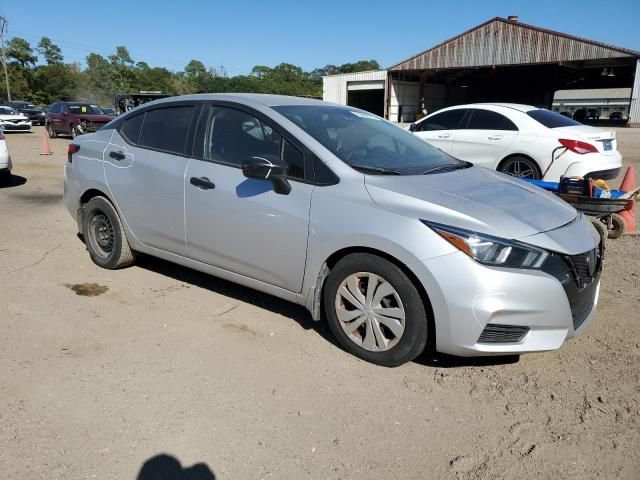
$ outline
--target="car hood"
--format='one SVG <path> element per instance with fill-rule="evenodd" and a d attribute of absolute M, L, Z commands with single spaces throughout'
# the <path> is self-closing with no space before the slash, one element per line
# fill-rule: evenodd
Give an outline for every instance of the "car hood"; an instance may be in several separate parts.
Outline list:
<path fill-rule="evenodd" d="M 7 121 L 15 121 L 13 120 L 21 121 L 25 121 L 29 119 L 25 116 L 26 115 L 20 114 L 18 115 L 0 115 L 0 120 Z"/>
<path fill-rule="evenodd" d="M 43 113 L 43 110 L 39 109 L 33 109 L 26 108 L 22 109 L 19 109 L 20 112 L 24 114 Z"/>
<path fill-rule="evenodd" d="M 552 194 L 534 186 L 491 170 L 476 166 L 469 168 L 438 174 L 411 176 L 365 175 L 365 185 L 373 201 L 382 208 L 417 218 L 510 239 L 519 239 L 557 228 L 574 220 L 578 214 L 575 209 Z"/>

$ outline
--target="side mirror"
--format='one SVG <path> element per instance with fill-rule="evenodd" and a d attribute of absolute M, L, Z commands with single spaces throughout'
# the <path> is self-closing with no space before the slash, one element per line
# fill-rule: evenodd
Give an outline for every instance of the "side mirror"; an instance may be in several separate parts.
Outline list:
<path fill-rule="evenodd" d="M 287 195 L 291 190 L 291 186 L 286 177 L 287 169 L 279 157 L 272 155 L 264 155 L 262 156 L 254 156 L 245 158 L 242 163 L 242 170 L 245 177 L 254 179 L 269 180 L 273 185 L 275 193 Z"/>
<path fill-rule="evenodd" d="M 412 123 L 411 125 L 410 123 L 409 130 L 412 132 L 414 132 L 418 130 L 418 124 L 416 123 Z"/>

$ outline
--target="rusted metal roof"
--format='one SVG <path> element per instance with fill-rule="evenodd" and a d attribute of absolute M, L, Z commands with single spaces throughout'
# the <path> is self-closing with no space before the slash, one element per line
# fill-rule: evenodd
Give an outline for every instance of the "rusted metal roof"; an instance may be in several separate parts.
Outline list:
<path fill-rule="evenodd" d="M 392 71 L 457 68 L 502 65 L 549 63 L 629 57 L 640 58 L 640 52 L 622 48 L 518 22 L 496 17 L 459 35 L 439 44 L 389 68 Z"/>

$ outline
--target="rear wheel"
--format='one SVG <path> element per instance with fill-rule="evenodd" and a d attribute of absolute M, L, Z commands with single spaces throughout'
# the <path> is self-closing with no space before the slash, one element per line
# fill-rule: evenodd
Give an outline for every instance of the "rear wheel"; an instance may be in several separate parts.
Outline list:
<path fill-rule="evenodd" d="M 541 172 L 535 161 L 523 156 L 513 156 L 503 161 L 500 165 L 498 169 L 501 172 L 515 177 L 533 179 L 538 181 L 541 177 Z"/>
<path fill-rule="evenodd" d="M 91 199 L 85 206 L 83 216 L 83 227 L 85 242 L 91 258 L 98 266 L 109 269 L 118 269 L 132 264 L 135 258 L 127 240 L 123 226 L 115 209 L 106 198 L 98 196 Z"/>
<path fill-rule="evenodd" d="M 412 360 L 424 350 L 427 341 L 428 325 L 426 310 L 419 292 L 404 272 L 394 264 L 380 257 L 364 253 L 347 255 L 334 266 L 326 282 L 324 293 L 324 307 L 330 327 L 341 346 L 347 351 L 364 360 L 383 366 L 394 367 Z"/>
<path fill-rule="evenodd" d="M 608 231 L 608 239 L 616 239 L 623 235 L 626 229 L 626 222 L 624 218 L 620 215 L 614 212 L 611 219 L 612 223 L 612 229 Z"/>
<path fill-rule="evenodd" d="M 70 124 L 70 133 L 72 140 L 74 139 L 80 134 L 76 126 L 72 124 L 71 126 Z"/>
<path fill-rule="evenodd" d="M 49 138 L 55 138 L 57 137 L 57 133 L 52 126 L 52 125 L 53 124 L 49 123 L 45 125 L 48 133 Z"/>

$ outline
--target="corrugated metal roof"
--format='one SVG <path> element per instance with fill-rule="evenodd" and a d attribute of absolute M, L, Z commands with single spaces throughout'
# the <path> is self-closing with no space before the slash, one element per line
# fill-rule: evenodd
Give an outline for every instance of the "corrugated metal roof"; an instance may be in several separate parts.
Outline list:
<path fill-rule="evenodd" d="M 564 90 L 555 91 L 554 100 L 585 99 L 618 99 L 623 98 L 628 100 L 631 96 L 631 88 L 605 88 L 601 89 L 586 89 Z"/>
<path fill-rule="evenodd" d="M 639 52 L 518 22 L 497 17 L 388 68 L 392 71 L 457 68 L 483 66 L 545 63 L 627 57 L 640 58 Z"/>

